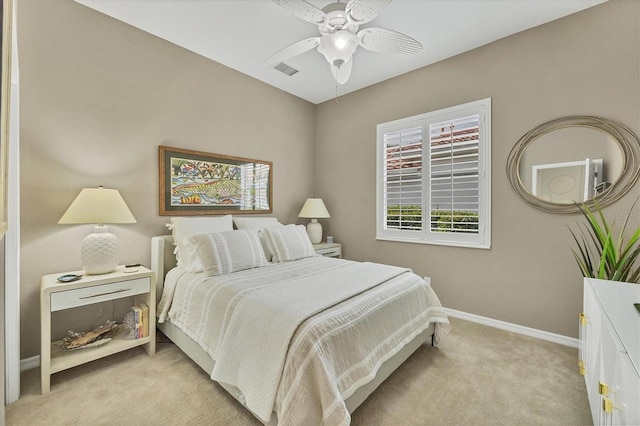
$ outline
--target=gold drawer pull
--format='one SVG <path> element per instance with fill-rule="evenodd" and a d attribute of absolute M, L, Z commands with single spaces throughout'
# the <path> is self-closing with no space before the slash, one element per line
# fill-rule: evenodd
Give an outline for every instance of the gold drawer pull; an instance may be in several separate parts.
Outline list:
<path fill-rule="evenodd" d="M 587 321 L 587 317 L 584 313 L 580 313 L 579 316 L 580 325 L 585 326 L 589 323 Z"/>
<path fill-rule="evenodd" d="M 112 291 L 86 296 L 81 297 L 78 299 L 88 299 L 92 298 L 97 297 L 114 294 L 124 292 L 130 291 L 132 289 L 120 289 Z"/>
<path fill-rule="evenodd" d="M 606 396 L 608 393 L 608 386 L 606 383 L 600 382 L 599 383 L 599 394 Z"/>

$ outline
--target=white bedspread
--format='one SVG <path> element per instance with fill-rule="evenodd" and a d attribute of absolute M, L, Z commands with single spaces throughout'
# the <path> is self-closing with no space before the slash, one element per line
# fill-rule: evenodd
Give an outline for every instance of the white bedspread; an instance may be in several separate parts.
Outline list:
<path fill-rule="evenodd" d="M 344 402 L 357 388 L 371 380 L 381 364 L 432 323 L 436 323 L 436 342 L 448 331 L 448 321 L 434 292 L 426 282 L 411 272 L 401 268 L 318 257 L 210 278 L 174 270 L 168 274 L 162 299 L 158 309 L 161 322 L 167 317 L 192 338 L 217 361 L 211 378 L 237 387 L 247 407 L 264 421 L 268 421 L 275 409 L 280 424 L 349 424 L 350 417 Z"/>

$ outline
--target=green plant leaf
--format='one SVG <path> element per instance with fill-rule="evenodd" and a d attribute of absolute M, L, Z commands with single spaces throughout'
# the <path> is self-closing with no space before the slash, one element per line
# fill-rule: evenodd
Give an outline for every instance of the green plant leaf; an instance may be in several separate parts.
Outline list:
<path fill-rule="evenodd" d="M 640 228 L 636 229 L 629 239 L 625 244 L 625 237 L 630 218 L 640 196 L 638 195 L 629 210 L 619 231 L 614 235 L 615 221 L 609 223 L 601 207 L 596 202 L 590 209 L 585 203 L 577 204 L 586 221 L 578 224 L 579 237 L 570 227 L 569 229 L 578 249 L 571 249 L 583 276 L 618 281 L 624 281 L 636 283 L 640 281 L 640 268 L 635 268 L 636 262 L 640 256 Z"/>
<path fill-rule="evenodd" d="M 574 256 L 582 273 L 586 277 L 593 277 L 593 267 L 587 244 L 583 236 L 581 244 L 573 231 L 569 227 L 569 230 L 575 241 L 579 251 L 581 252 L 579 257 L 578 254 L 573 248 L 572 251 Z"/>

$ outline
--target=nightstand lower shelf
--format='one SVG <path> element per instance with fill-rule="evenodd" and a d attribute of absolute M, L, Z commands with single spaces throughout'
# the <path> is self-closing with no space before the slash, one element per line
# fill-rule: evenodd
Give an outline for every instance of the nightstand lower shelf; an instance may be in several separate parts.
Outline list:
<path fill-rule="evenodd" d="M 128 332 L 123 329 L 119 329 L 109 342 L 99 346 L 66 351 L 59 347 L 60 340 L 51 344 L 51 355 L 49 373 L 52 374 L 101 358 L 142 345 L 146 352 L 150 354 L 150 337 L 135 339 L 124 339 L 123 336 Z"/>

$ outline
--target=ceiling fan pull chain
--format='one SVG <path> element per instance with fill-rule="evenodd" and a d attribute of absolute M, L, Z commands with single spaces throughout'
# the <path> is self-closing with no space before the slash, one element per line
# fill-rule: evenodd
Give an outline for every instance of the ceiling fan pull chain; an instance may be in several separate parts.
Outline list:
<path fill-rule="evenodd" d="M 336 85 L 336 92 L 335 99 L 334 101 L 336 105 L 339 105 L 338 94 L 338 85 Z"/>

